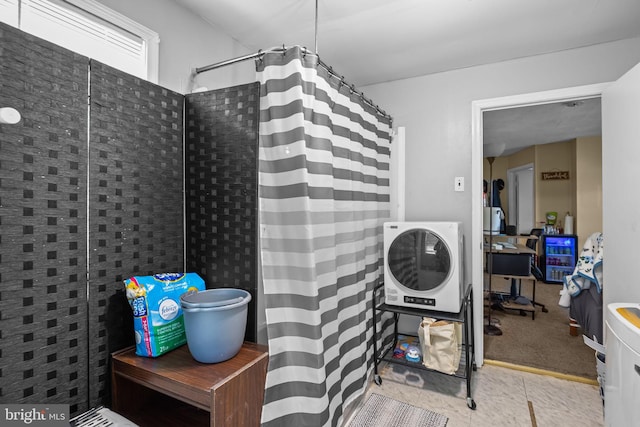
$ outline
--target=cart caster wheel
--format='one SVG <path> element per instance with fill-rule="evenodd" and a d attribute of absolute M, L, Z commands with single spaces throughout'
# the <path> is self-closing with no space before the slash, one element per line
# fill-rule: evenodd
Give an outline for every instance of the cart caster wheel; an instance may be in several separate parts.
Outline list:
<path fill-rule="evenodd" d="M 548 309 L 545 307 L 543 307 L 542 310 L 542 312 L 547 313 L 548 313 Z"/>
<path fill-rule="evenodd" d="M 379 386 L 381 385 L 382 381 L 381 377 L 379 376 L 381 375 L 375 375 L 374 378 L 374 382 Z"/>
<path fill-rule="evenodd" d="M 470 409 L 474 410 L 476 409 L 476 405 L 475 401 L 471 398 L 467 398 L 467 404 Z"/>
<path fill-rule="evenodd" d="M 473 371 L 477 371 L 477 366 L 475 362 L 472 364 L 472 369 Z"/>
<path fill-rule="evenodd" d="M 527 315 L 527 313 L 525 311 L 521 310 L 520 309 L 520 313 L 519 311 L 520 316 L 526 317 Z"/>

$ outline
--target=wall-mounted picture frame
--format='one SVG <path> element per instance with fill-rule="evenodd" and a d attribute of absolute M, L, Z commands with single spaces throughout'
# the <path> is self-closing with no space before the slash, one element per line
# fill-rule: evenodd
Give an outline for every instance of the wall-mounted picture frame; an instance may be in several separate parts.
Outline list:
<path fill-rule="evenodd" d="M 569 180 L 570 176 L 569 171 L 551 171 L 549 172 L 541 172 L 541 179 L 544 180 Z"/>

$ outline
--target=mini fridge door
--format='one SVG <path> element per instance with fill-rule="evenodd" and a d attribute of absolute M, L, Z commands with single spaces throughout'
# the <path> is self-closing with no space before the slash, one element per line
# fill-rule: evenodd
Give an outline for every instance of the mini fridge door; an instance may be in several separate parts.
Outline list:
<path fill-rule="evenodd" d="M 573 235 L 542 235 L 542 246 L 541 269 L 543 273 L 545 282 L 550 283 L 562 283 L 564 277 L 573 273 L 577 260 L 577 236 Z"/>

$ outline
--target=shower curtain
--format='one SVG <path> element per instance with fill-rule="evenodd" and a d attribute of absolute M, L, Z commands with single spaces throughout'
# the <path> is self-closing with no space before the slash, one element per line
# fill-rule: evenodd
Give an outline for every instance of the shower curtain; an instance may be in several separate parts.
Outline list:
<path fill-rule="evenodd" d="M 260 120 L 259 181 L 261 257 L 268 339 L 270 356 L 262 418 L 263 426 L 335 426 L 341 423 L 345 407 L 363 393 L 372 364 L 372 292 L 382 273 L 382 223 L 389 218 L 389 175 L 390 119 L 380 114 L 351 89 L 328 71 L 314 55 L 305 55 L 298 46 L 282 52 L 265 54 L 256 64 L 260 83 Z"/>

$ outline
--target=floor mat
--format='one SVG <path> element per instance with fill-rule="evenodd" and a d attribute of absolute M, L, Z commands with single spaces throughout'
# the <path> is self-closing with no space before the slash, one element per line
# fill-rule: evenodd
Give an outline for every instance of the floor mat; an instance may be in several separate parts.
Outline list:
<path fill-rule="evenodd" d="M 448 421 L 447 417 L 429 410 L 413 406 L 403 402 L 374 393 L 372 393 L 349 425 L 349 427 L 401 427 L 413 426 L 436 427 L 445 427 Z"/>

